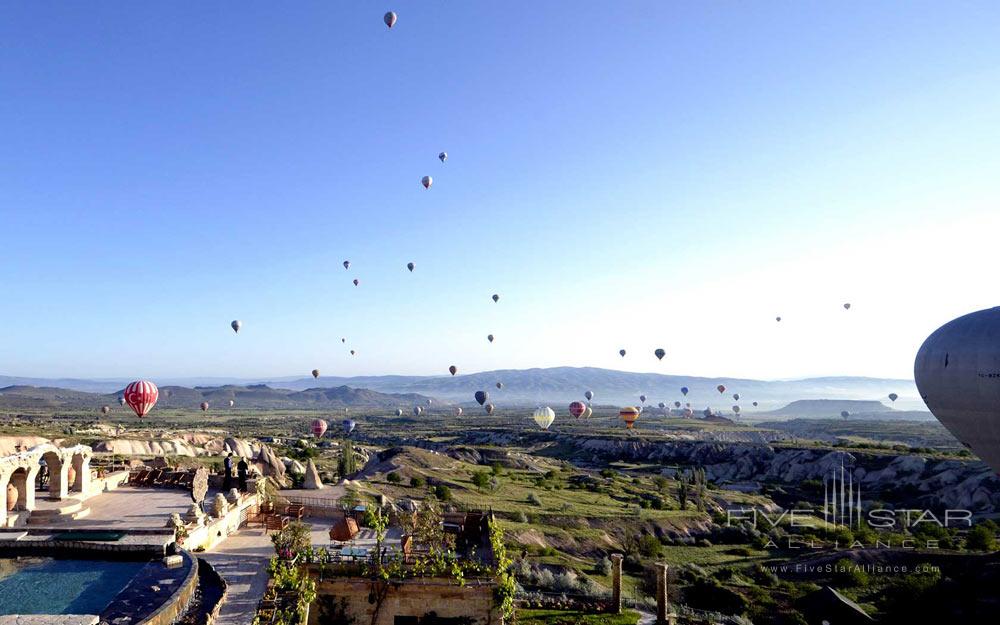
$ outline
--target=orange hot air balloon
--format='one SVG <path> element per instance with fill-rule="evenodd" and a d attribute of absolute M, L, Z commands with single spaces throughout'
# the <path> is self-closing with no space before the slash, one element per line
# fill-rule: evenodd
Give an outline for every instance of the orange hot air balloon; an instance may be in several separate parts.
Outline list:
<path fill-rule="evenodd" d="M 619 415 L 626 424 L 627 429 L 633 429 L 635 421 L 639 418 L 640 410 L 635 407 L 629 406 L 620 409 Z"/>

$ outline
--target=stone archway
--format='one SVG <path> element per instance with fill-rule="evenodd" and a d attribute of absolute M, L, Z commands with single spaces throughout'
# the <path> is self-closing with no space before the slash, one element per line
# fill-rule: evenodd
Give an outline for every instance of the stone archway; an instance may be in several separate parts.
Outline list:
<path fill-rule="evenodd" d="M 54 449 L 43 452 L 39 461 L 44 464 L 46 468 L 39 472 L 40 479 L 43 480 L 43 484 L 47 491 L 49 499 L 61 499 L 65 490 L 63 486 L 66 471 L 60 454 Z"/>
<path fill-rule="evenodd" d="M 70 461 L 70 465 L 73 469 L 71 479 L 67 479 L 67 490 L 75 492 L 84 493 L 89 489 L 90 481 L 90 462 L 91 458 L 89 454 L 85 454 L 81 449 L 73 453 Z"/>

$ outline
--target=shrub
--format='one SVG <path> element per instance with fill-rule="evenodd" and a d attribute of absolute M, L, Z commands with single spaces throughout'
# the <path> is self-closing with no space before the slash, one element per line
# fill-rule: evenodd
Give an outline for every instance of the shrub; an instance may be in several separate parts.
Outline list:
<path fill-rule="evenodd" d="M 984 524 L 979 524 L 972 528 L 968 533 L 966 544 L 967 548 L 972 550 L 989 551 L 995 551 L 997 546 L 995 534 L 989 527 Z"/>
<path fill-rule="evenodd" d="M 386 477 L 387 481 L 391 483 L 396 484 L 400 483 L 402 480 L 401 476 L 397 472 L 393 471 L 388 473 Z"/>
<path fill-rule="evenodd" d="M 424 479 L 416 476 L 410 477 L 410 486 L 414 488 L 422 488 L 425 484 Z"/>
<path fill-rule="evenodd" d="M 472 483 L 480 490 L 484 490 L 490 483 L 491 479 L 490 474 L 485 471 L 473 471 L 471 479 Z"/>
<path fill-rule="evenodd" d="M 541 501 L 535 493 L 530 493 L 527 498 L 527 502 L 532 505 L 539 506 L 543 505 Z"/>
<path fill-rule="evenodd" d="M 604 557 L 596 563 L 595 569 L 596 573 L 603 576 L 611 576 L 613 569 L 613 563 L 608 557 Z"/>
<path fill-rule="evenodd" d="M 659 540 L 651 534 L 645 534 L 638 541 L 638 552 L 645 557 L 650 558 L 658 557 L 662 550 L 662 546 Z"/>
<path fill-rule="evenodd" d="M 450 489 L 447 485 L 439 484 L 434 489 L 434 494 L 439 500 L 444 501 L 452 501 L 452 494 Z"/>

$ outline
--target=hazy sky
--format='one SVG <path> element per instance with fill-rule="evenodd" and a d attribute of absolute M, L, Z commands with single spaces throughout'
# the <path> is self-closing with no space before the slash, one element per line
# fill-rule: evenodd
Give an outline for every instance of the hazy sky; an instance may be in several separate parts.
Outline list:
<path fill-rule="evenodd" d="M 0 374 L 56 376 L 258 376 L 306 373 L 315 366 L 330 374 L 421 373 L 562 365 L 588 365 L 670 373 L 777 378 L 832 374 L 910 377 L 915 350 L 930 331 L 956 315 L 996 304 L 997 240 L 1000 220 L 1000 3 L 637 1 L 372 2 L 324 1 L 286 3 L 117 2 L 83 3 L 0 2 Z M 400 15 L 396 28 L 387 31 L 381 16 L 390 7 Z M 238 337 L 228 327 L 235 317 L 246 324 Z M 425 173 L 436 181 L 429 192 L 418 184 Z M 669 354 L 661 363 L 651 353 L 661 345 Z"/>

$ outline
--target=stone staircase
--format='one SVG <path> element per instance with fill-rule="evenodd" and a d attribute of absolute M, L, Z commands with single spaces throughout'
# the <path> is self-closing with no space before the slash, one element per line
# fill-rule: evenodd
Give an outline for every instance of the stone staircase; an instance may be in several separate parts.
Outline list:
<path fill-rule="evenodd" d="M 26 522 L 28 526 L 45 526 L 58 525 L 84 518 L 90 514 L 91 510 L 82 501 L 66 500 L 61 502 L 51 502 L 32 511 Z"/>

